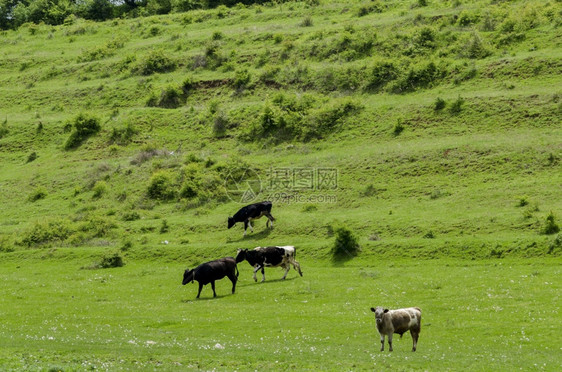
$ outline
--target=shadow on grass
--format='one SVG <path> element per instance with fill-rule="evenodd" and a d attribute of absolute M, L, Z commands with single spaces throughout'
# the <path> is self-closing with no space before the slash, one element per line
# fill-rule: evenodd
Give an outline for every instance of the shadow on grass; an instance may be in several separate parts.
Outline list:
<path fill-rule="evenodd" d="M 261 282 L 261 281 L 258 277 L 258 282 L 254 282 L 253 278 L 250 277 L 250 282 L 247 282 L 243 284 L 240 283 L 240 279 L 237 284 L 237 288 L 242 287 L 246 287 L 256 285 L 263 285 L 267 284 L 294 280 L 298 278 L 299 277 L 295 276 L 293 277 L 288 278 L 284 279 L 280 278 L 271 280 L 266 278 L 266 282 Z"/>
<path fill-rule="evenodd" d="M 202 291 L 200 298 L 196 298 L 195 295 L 193 298 L 189 299 L 184 299 L 180 300 L 180 302 L 185 303 L 190 303 L 200 301 L 207 301 L 218 300 L 225 297 L 234 295 L 230 293 L 221 295 L 217 294 L 217 296 L 213 297 L 211 293 L 210 297 L 204 295 Z"/>
<path fill-rule="evenodd" d="M 350 261 L 357 256 L 352 254 L 345 252 L 347 253 L 339 254 L 334 254 L 331 259 L 331 262 L 334 267 L 343 267 L 346 263 Z"/>
<path fill-rule="evenodd" d="M 259 240 L 265 238 L 270 235 L 273 229 L 274 228 L 270 228 L 266 227 L 265 229 L 257 233 L 250 233 L 236 240 L 232 240 L 231 242 L 236 243 L 244 241 L 248 241 Z"/>

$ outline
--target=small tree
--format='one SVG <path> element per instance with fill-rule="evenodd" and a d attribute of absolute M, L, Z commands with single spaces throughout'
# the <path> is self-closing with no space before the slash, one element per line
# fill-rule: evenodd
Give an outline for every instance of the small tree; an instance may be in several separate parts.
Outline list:
<path fill-rule="evenodd" d="M 345 227 L 338 227 L 334 230 L 336 237 L 335 242 L 332 251 L 333 258 L 336 260 L 347 259 L 357 256 L 359 252 L 359 244 L 355 236 L 352 231 Z"/>

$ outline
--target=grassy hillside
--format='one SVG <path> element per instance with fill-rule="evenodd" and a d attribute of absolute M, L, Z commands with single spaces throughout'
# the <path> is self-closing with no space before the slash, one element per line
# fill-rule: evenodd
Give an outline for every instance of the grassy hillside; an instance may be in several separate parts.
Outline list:
<path fill-rule="evenodd" d="M 503 355 L 491 368 L 489 357 L 481 357 L 473 369 L 554 368 L 557 350 L 542 347 L 524 355 L 544 356 L 545 366 L 521 356 L 507 367 L 505 356 L 519 354 L 504 330 L 503 309 L 509 309 L 511 321 L 522 307 L 537 308 L 533 322 L 546 317 L 554 298 L 562 249 L 562 68 L 562 4 L 558 1 L 322 1 L 310 1 L 214 9 L 98 23 L 70 18 L 61 26 L 27 24 L 0 34 L 0 250 L 3 306 L 26 313 L 52 298 L 54 306 L 23 324 L 15 310 L 0 310 L 12 322 L 0 331 L 15 343 L 1 356 L 7 368 L 49 369 L 61 358 L 80 370 L 82 360 L 94 361 L 98 368 L 112 369 L 121 357 L 127 368 L 164 366 L 170 370 L 178 360 L 192 368 L 212 369 L 195 356 L 181 357 L 182 349 L 203 352 L 192 345 L 206 343 L 205 360 L 214 359 L 213 345 L 239 342 L 205 338 L 205 330 L 216 329 L 207 312 L 226 313 L 235 302 L 236 312 L 228 322 L 253 311 L 276 311 L 271 303 L 262 310 L 244 307 L 248 300 L 262 304 L 279 292 L 301 312 L 281 311 L 280 319 L 298 317 L 302 341 L 308 324 L 319 327 L 314 340 L 303 341 L 304 350 L 325 342 L 324 353 L 343 352 L 321 363 L 319 353 L 303 351 L 298 360 L 333 370 L 366 369 L 371 365 L 412 369 L 469 369 L 480 351 L 493 348 Z M 183 268 L 260 245 L 297 245 L 297 257 L 310 272 L 308 282 L 290 281 L 291 291 L 278 281 L 256 292 L 241 285 L 241 296 L 206 302 L 191 302 L 192 287 L 174 292 Z M 378 353 L 358 362 L 357 345 L 368 339 L 378 347 L 377 334 L 357 335 L 347 346 L 328 332 L 348 317 L 337 292 L 356 280 L 360 289 L 351 304 L 358 320 L 352 328 L 358 332 L 371 321 L 361 308 L 385 300 L 389 307 L 417 304 L 428 311 L 436 339 L 429 350 L 446 360 L 420 358 L 406 367 L 403 360 L 378 359 Z M 94 327 L 109 309 L 82 299 L 73 310 L 64 310 L 67 299 L 77 293 L 114 304 L 124 316 L 133 313 L 130 327 L 85 330 L 94 337 L 93 345 L 80 338 L 80 322 L 50 345 L 43 321 L 84 311 L 85 323 Z M 444 349 L 445 332 L 437 326 L 454 318 L 455 309 L 465 316 L 476 308 L 462 303 L 465 298 L 481 300 L 489 271 L 506 285 L 506 292 L 490 294 L 484 307 L 499 316 L 479 313 L 466 322 L 445 323 L 468 335 L 460 341 L 471 351 Z M 257 193 L 253 200 L 273 200 L 274 229 L 265 229 L 265 220 L 254 221 L 254 231 L 243 238 L 240 224 L 228 231 L 226 219 L 253 198 L 243 199 L 245 190 Z M 266 353 L 253 360 L 251 351 L 263 344 L 257 336 L 241 354 L 227 350 L 219 359 L 223 369 L 276 368 Z M 342 226 L 350 230 L 360 246 L 357 256 L 333 263 L 332 248 Z M 541 327 L 530 330 L 517 322 L 517 339 L 552 345 L 553 334 Z M 227 337 L 249 338 L 256 325 L 248 318 Z M 122 300 L 136 295 L 148 304 L 142 314 L 132 311 Z M 162 339 L 146 338 L 142 351 L 129 342 L 145 332 L 160 332 Z M 122 257 L 125 268 L 97 270 L 113 257 Z M 186 324 L 205 322 L 187 346 Z M 147 339 L 168 345 L 152 360 Z M 26 296 L 17 293 L 44 282 L 46 293 Z M 512 273 L 521 272 L 532 282 L 511 290 L 508 283 L 522 279 Z M 264 336 L 269 344 L 285 329 L 280 323 Z M 126 291 L 137 279 L 139 288 L 151 288 L 149 293 Z M 165 319 L 175 308 L 192 315 Z M 44 342 L 36 349 L 23 348 L 29 339 Z M 76 287 L 101 282 L 91 293 Z M 291 368 L 293 362 L 285 355 L 279 369 Z M 309 311 L 334 313 L 314 320 Z M 455 297 L 455 288 L 467 287 L 467 294 Z M 116 332 L 116 339 L 103 339 L 103 332 Z M 83 348 L 93 350 L 89 357 L 79 356 Z M 408 292 L 410 303 L 394 295 Z M 314 295 L 320 296 L 309 308 L 305 304 Z M 459 270 L 467 274 L 449 283 Z M 533 298 L 519 296 L 537 289 Z M 240 275 L 249 280 L 248 266 Z M 410 342 L 407 334 L 399 349 Z M 111 292 L 121 300 L 107 299 Z"/>
<path fill-rule="evenodd" d="M 276 243 L 294 242 L 311 247 L 305 254 L 325 255 L 331 243 L 330 225 L 345 224 L 358 234 L 364 255 L 376 254 L 471 257 L 497 254 L 544 255 L 552 239 L 540 233 L 550 212 L 560 221 L 561 93 L 560 3 L 556 2 L 428 2 L 357 2 L 303 2 L 190 12 L 173 15 L 95 23 L 72 18 L 63 26 L 29 25 L 2 34 L 0 111 L 3 123 L 0 144 L 3 213 L 0 228 L 3 251 L 17 251 L 36 246 L 79 247 L 99 244 L 119 247 L 125 239 L 145 251 L 168 239 L 167 250 L 185 252 L 202 247 L 253 245 L 252 237 L 239 242 L 240 231 L 225 231 L 225 218 L 240 206 L 228 199 L 228 177 L 248 167 L 259 175 L 263 189 L 257 199 L 274 198 L 279 225 L 267 238 Z M 96 120 L 101 129 L 72 144 L 70 140 L 79 113 Z M 333 189 L 323 190 L 308 177 L 324 167 L 336 170 L 338 177 Z M 49 228 L 46 223 L 65 225 L 65 236 L 29 237 Z M 300 179 L 273 190 L 274 178 L 287 173 Z M 164 180 L 166 190 L 148 191 L 155 174 Z M 313 183 L 313 190 L 300 190 L 298 182 Z M 169 227 L 164 234 L 157 233 L 164 219 Z M 293 174 L 297 168 L 306 168 L 309 174 Z M 334 196 L 337 202 L 322 202 Z"/>

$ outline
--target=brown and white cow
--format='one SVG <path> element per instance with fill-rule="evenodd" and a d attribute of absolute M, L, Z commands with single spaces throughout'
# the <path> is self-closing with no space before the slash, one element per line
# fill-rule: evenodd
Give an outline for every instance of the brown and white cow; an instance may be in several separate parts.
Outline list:
<path fill-rule="evenodd" d="M 381 351 L 384 351 L 384 344 L 385 336 L 388 336 L 389 351 L 393 351 L 392 344 L 392 338 L 394 333 L 400 334 L 401 338 L 404 332 L 410 331 L 413 341 L 413 346 L 412 351 L 416 351 L 417 343 L 421 327 L 421 309 L 417 307 L 413 307 L 394 310 L 385 309 L 382 307 L 375 307 L 370 310 L 375 313 L 376 325 L 381 337 Z"/>

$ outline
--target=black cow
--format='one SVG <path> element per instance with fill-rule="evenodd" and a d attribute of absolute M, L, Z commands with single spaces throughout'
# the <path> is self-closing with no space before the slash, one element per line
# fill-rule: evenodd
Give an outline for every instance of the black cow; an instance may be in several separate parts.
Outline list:
<path fill-rule="evenodd" d="M 295 250 L 294 246 L 271 246 L 269 247 L 258 247 L 253 250 L 243 249 L 239 249 L 236 259 L 236 263 L 238 263 L 247 260 L 250 265 L 254 267 L 253 276 L 254 280 L 257 282 L 256 272 L 261 269 L 262 275 L 262 282 L 265 281 L 264 267 L 276 267 L 280 266 L 286 270 L 282 279 L 285 279 L 292 263 L 294 269 L 296 269 L 302 277 L 302 272 L 300 268 L 300 264 L 295 260 Z"/>
<path fill-rule="evenodd" d="M 238 275 L 239 275 L 236 262 L 233 257 L 227 257 L 204 263 L 192 270 L 186 269 L 184 273 L 182 284 L 184 285 L 195 280 L 197 280 L 199 284 L 199 288 L 197 298 L 199 298 L 204 285 L 211 283 L 214 297 L 217 297 L 215 290 L 215 281 L 223 278 L 226 276 L 230 279 L 233 285 L 232 292 L 234 295 Z"/>
<path fill-rule="evenodd" d="M 261 218 L 262 216 L 266 216 L 268 219 L 265 226 L 269 226 L 269 222 L 271 222 L 271 227 L 273 227 L 274 218 L 271 214 L 272 202 L 268 201 L 263 201 L 242 207 L 234 216 L 228 218 L 228 230 L 232 227 L 238 222 L 244 222 L 244 237 L 246 234 L 246 232 L 248 225 L 253 233 L 253 228 L 250 221 Z"/>

